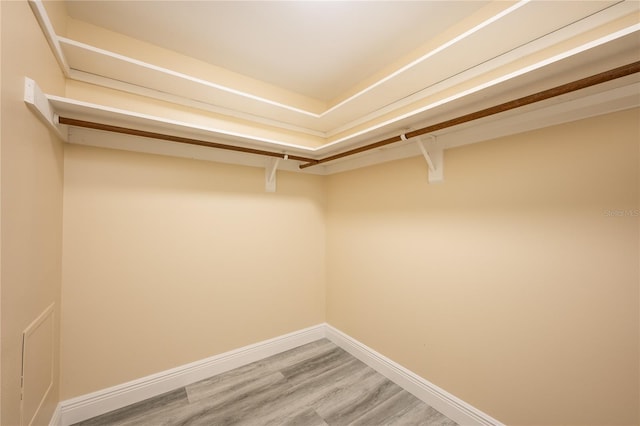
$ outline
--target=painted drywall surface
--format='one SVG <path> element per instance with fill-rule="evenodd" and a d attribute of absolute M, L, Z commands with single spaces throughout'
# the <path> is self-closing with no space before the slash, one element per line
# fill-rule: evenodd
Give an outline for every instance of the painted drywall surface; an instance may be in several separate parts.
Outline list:
<path fill-rule="evenodd" d="M 42 3 L 45 8 L 47 14 L 51 24 L 53 27 L 56 34 L 63 37 L 67 35 L 67 27 L 69 19 L 65 1 L 55 0 L 44 0 Z"/>
<path fill-rule="evenodd" d="M 277 193 L 266 193 L 263 169 L 73 145 L 65 148 L 64 236 L 62 344 L 62 397 L 66 399 L 128 381 L 323 322 L 325 314 L 324 296 L 325 292 L 325 185 L 323 177 L 277 172 Z"/>
<path fill-rule="evenodd" d="M 324 102 L 251 78 L 164 48 L 75 19 L 69 18 L 67 22 L 67 34 L 70 39 L 112 52 L 199 78 L 207 79 L 241 91 L 248 91 L 254 95 L 319 113 L 327 107 Z"/>
<path fill-rule="evenodd" d="M 639 293 L 638 250 L 638 177 L 639 111 L 630 110 L 452 150 L 445 151 L 445 183 L 429 186 L 424 159 L 413 158 L 328 177 L 327 322 L 505 423 L 517 425 L 590 425 L 638 424 Z"/>
<path fill-rule="evenodd" d="M 1 189 L 2 151 L 1 145 L 2 139 L 2 135 L 1 131 L 2 127 L 2 89 L 1 91 L 2 83 L 2 65 L 1 67 L 2 59 L 1 55 L 2 39 L 2 32 L 0 27 L 0 423 L 2 420 L 2 403 L 1 405 L 2 397 L 2 378 L 3 374 L 2 369 L 2 347 L 1 340 L 2 304 L 1 302 L 2 298 L 2 260 L 2 245 L 1 241 L 2 235 L 2 229 L 1 225 L 2 221 L 2 204 Z M 0 25 L 2 22 L 2 4 L 0 1 Z"/>
<path fill-rule="evenodd" d="M 1 157 L 1 304 L 1 381 L 2 395 L 0 424 L 15 425 L 20 423 L 20 383 L 22 331 L 51 304 L 56 303 L 55 319 L 59 320 L 61 273 L 63 157 L 62 144 L 28 109 L 23 101 L 24 76 L 28 76 L 36 80 L 49 93 L 64 94 L 64 80 L 36 21 L 26 1 L 2 2 L 1 41 L 2 78 L 1 83 L 2 100 Z M 34 424 L 47 424 L 58 401 L 58 363 L 56 358 L 54 366 L 54 385 Z M 58 357 L 57 330 L 54 342 L 54 356 Z"/>

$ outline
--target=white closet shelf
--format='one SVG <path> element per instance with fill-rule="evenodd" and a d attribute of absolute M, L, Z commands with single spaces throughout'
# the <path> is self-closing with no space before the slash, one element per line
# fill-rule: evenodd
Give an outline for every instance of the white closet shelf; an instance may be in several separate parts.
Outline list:
<path fill-rule="evenodd" d="M 25 77 L 25 103 L 68 143 L 78 144 L 243 165 L 265 168 L 268 172 L 269 181 L 273 181 L 276 166 L 279 170 L 300 171 L 300 165 L 325 158 L 329 149 L 336 150 L 338 146 L 311 148 L 219 129 L 56 96 L 43 93 L 33 80 Z M 435 132 L 440 150 L 470 144 L 562 123 L 640 106 L 640 74 L 633 74 L 609 83 L 607 87 L 595 87 L 582 90 L 579 96 L 563 96 L 476 121 L 472 125 L 466 124 Z M 402 140 L 392 145 L 311 167 L 303 171 L 315 174 L 330 174 L 393 160 L 415 156 L 424 155 L 415 141 Z M 132 129 L 137 135 L 125 134 L 60 124 L 61 117 L 65 119 L 78 120 L 110 126 Z M 212 146 L 200 146 L 180 141 L 163 140 L 161 136 L 193 140 L 207 144 L 222 144 L 245 152 L 230 151 Z M 280 161 L 274 166 L 274 157 L 289 161 Z M 155 137 L 148 132 L 159 135 Z"/>
<path fill-rule="evenodd" d="M 102 146 L 110 143 L 106 139 L 111 141 L 110 147 L 146 152 L 195 158 L 201 158 L 199 152 L 213 148 L 237 150 L 234 154 L 253 155 L 257 154 L 294 160 L 287 169 L 297 170 L 297 164 L 301 162 L 314 161 L 316 149 L 251 135 L 227 131 L 222 129 L 194 124 L 136 112 L 67 98 L 43 93 L 35 81 L 25 77 L 25 101 L 65 142 Z M 84 122 L 90 126 L 82 125 L 65 126 L 66 121 Z M 225 162 L 224 157 L 203 159 Z M 260 157 L 260 165 L 265 160 Z M 89 140 L 95 139 L 94 144 Z M 167 152 L 169 146 L 173 147 Z"/>

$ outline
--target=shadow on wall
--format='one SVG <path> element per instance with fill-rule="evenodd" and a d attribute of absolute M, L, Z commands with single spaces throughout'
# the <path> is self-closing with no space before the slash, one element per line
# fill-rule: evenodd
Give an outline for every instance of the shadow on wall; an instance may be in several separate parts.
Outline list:
<path fill-rule="evenodd" d="M 322 184 L 324 178 L 320 176 L 277 170 L 278 187 L 276 194 L 265 193 L 265 168 L 233 165 L 190 159 L 68 144 L 65 148 L 65 162 L 74 162 L 73 172 L 84 177 L 78 180 L 78 185 L 83 183 L 90 187 L 116 187 L 123 191 L 132 190 L 184 192 L 227 193 L 262 196 L 274 198 L 287 197 L 314 198 L 315 187 Z M 82 169 L 91 169 L 92 173 L 85 174 Z M 66 174 L 72 173 L 67 167 Z M 318 202 L 325 203 L 321 198 Z"/>

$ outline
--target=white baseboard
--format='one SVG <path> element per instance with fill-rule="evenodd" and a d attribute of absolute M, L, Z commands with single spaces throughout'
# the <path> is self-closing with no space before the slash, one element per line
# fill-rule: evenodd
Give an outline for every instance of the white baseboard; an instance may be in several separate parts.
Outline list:
<path fill-rule="evenodd" d="M 61 404 L 58 404 L 55 410 L 49 423 L 49 426 L 60 426 L 62 417 L 61 416 Z"/>
<path fill-rule="evenodd" d="M 329 340 L 366 364 L 449 418 L 462 425 L 504 426 L 502 423 L 444 390 L 356 340 L 331 326 L 326 323 L 326 336 Z"/>
<path fill-rule="evenodd" d="M 325 325 L 321 324 L 214 356 L 119 385 L 64 401 L 59 404 L 60 420 L 56 425 L 67 426 L 149 398 L 170 391 L 209 377 L 219 374 L 325 337 Z"/>
<path fill-rule="evenodd" d="M 347 335 L 327 324 L 321 324 L 241 348 L 112 387 L 64 401 L 59 404 L 49 426 L 67 426 L 187 385 L 195 382 L 326 337 L 338 346 L 365 363 L 426 403 L 461 425 L 504 426 L 502 423 L 433 384 Z"/>

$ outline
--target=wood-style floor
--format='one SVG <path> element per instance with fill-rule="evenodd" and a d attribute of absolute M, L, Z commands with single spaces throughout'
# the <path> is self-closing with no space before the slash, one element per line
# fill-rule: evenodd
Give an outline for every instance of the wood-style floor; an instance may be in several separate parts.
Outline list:
<path fill-rule="evenodd" d="M 82 422 L 77 425 L 296 425 L 305 426 L 328 425 L 425 425 L 452 426 L 457 424 L 421 401 L 329 341 L 324 339 L 282 353 L 164 394 Z"/>

